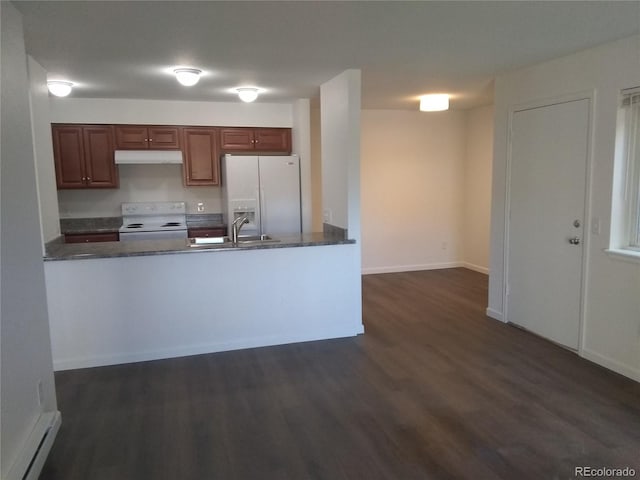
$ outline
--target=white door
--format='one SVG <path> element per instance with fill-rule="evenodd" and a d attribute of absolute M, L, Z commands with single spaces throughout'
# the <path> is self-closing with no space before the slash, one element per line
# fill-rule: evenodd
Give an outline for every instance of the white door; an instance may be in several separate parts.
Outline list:
<path fill-rule="evenodd" d="M 512 117 L 510 203 L 508 229 L 507 320 L 560 344 L 577 350 L 579 346 L 583 258 L 584 218 L 589 132 L 590 99 L 572 101 L 514 112 Z"/>

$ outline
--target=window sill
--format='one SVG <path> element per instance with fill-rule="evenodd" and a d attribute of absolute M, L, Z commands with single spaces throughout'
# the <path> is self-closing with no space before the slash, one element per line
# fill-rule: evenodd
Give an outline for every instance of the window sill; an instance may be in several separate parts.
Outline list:
<path fill-rule="evenodd" d="M 618 248 L 616 249 L 605 249 L 605 253 L 611 257 L 617 259 L 629 262 L 636 263 L 640 263 L 640 251 L 633 250 L 627 249 Z"/>

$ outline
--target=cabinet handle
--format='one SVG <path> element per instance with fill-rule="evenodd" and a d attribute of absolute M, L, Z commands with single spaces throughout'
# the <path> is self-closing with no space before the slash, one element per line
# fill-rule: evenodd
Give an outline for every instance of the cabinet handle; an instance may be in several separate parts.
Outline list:
<path fill-rule="evenodd" d="M 91 180 L 91 178 L 90 177 L 86 177 L 86 179 L 89 183 Z"/>
<path fill-rule="evenodd" d="M 152 142 L 154 140 L 152 139 L 148 139 L 149 142 Z"/>

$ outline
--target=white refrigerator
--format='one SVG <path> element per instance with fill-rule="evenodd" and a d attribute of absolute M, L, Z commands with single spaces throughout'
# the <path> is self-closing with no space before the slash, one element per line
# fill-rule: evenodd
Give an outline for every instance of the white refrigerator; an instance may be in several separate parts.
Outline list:
<path fill-rule="evenodd" d="M 222 176 L 223 216 L 230 236 L 232 222 L 239 217 L 246 216 L 250 222 L 243 225 L 240 235 L 255 235 L 264 234 L 271 235 L 298 234 L 302 232 L 301 222 L 300 162 L 298 155 L 284 156 L 257 156 L 228 154 L 222 157 Z"/>

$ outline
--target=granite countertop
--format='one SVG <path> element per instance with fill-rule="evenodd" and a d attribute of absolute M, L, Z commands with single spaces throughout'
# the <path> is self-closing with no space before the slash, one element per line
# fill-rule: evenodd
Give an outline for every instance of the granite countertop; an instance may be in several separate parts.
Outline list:
<path fill-rule="evenodd" d="M 54 240 L 46 245 L 45 261 L 70 260 L 157 255 L 176 254 L 194 254 L 221 251 L 253 250 L 279 248 L 306 247 L 330 245 L 354 244 L 355 240 L 345 239 L 343 235 L 329 233 L 315 233 L 277 237 L 278 242 L 250 243 L 237 245 L 229 244 L 207 244 L 191 248 L 188 239 L 142 240 L 132 241 L 66 244 L 58 240 Z"/>

